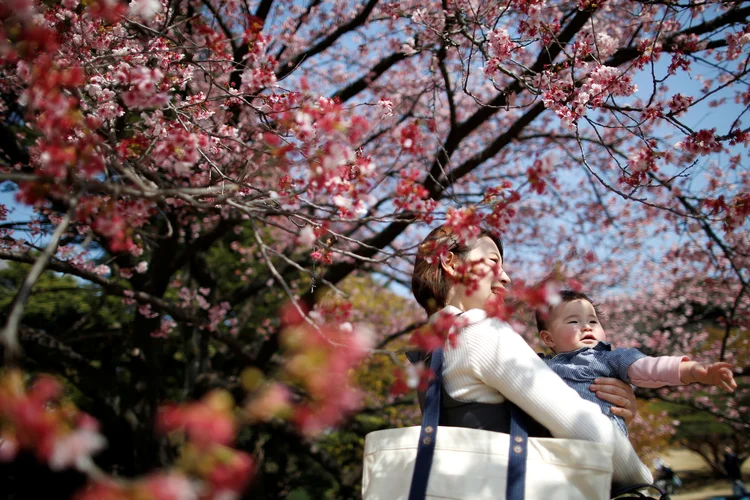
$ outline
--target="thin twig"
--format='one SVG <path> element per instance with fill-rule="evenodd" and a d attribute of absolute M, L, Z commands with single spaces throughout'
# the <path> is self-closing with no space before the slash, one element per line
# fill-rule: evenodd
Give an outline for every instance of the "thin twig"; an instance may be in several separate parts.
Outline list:
<path fill-rule="evenodd" d="M 73 198 L 70 202 L 68 211 L 56 229 L 45 249 L 37 259 L 11 304 L 12 308 L 5 326 L 0 336 L 0 340 L 6 346 L 6 362 L 11 365 L 21 353 L 18 337 L 18 326 L 32 289 L 45 269 L 50 258 L 56 253 L 59 242 L 63 234 L 67 231 L 77 204 L 77 199 Z"/>

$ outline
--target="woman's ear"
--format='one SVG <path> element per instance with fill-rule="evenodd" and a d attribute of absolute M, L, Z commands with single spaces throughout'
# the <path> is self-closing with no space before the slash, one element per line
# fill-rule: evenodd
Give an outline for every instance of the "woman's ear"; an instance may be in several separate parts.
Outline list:
<path fill-rule="evenodd" d="M 458 260 L 457 256 L 452 252 L 448 252 L 447 255 L 440 258 L 442 267 L 445 272 L 450 276 L 454 276 L 456 271 L 455 272 L 456 265 L 457 267 Z"/>
<path fill-rule="evenodd" d="M 554 350 L 554 344 L 555 346 L 554 340 L 550 332 L 546 330 L 542 330 L 541 332 L 540 330 L 540 336 L 542 340 L 548 348 Z"/>

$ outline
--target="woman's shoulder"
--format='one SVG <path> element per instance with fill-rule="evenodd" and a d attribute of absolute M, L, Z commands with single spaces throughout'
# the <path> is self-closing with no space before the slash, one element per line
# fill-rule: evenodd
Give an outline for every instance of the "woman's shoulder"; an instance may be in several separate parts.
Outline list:
<path fill-rule="evenodd" d="M 500 330 L 508 330 L 512 332 L 512 328 L 507 322 L 495 317 L 489 316 L 485 310 L 481 309 L 471 309 L 460 315 L 466 322 L 464 328 L 464 330 L 475 332 L 479 334 L 486 333 L 495 333 Z"/>
<path fill-rule="evenodd" d="M 506 322 L 495 317 L 489 316 L 485 310 L 479 308 L 463 311 L 453 306 L 447 306 L 431 316 L 430 321 L 431 323 L 439 321 L 441 317 L 450 316 L 454 318 L 452 325 L 458 327 L 464 336 L 495 336 L 499 333 L 515 333 L 510 325 Z"/>
<path fill-rule="evenodd" d="M 461 312 L 458 316 L 469 324 L 473 324 L 488 320 L 490 319 L 485 311 L 482 309 L 476 308 L 478 309 L 470 309 L 464 312 Z"/>
<path fill-rule="evenodd" d="M 502 359 L 513 358 L 524 355 L 537 359 L 537 355 L 529 347 L 525 340 L 506 322 L 498 318 L 490 316 L 483 309 L 472 309 L 463 313 L 461 317 L 465 322 L 458 333 L 455 343 L 455 348 L 458 356 L 466 359 L 475 370 L 483 373 L 487 370 L 493 373 L 497 371 L 497 362 Z"/>

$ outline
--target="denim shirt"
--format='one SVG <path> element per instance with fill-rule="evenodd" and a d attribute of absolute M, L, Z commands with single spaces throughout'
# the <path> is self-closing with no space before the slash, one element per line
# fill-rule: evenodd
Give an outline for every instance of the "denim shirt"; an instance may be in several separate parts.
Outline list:
<path fill-rule="evenodd" d="M 574 351 L 562 353 L 552 356 L 539 355 L 548 365 L 555 372 L 584 399 L 598 404 L 604 414 L 613 419 L 624 433 L 628 435 L 626 424 L 622 418 L 611 413 L 610 409 L 612 404 L 599 399 L 589 388 L 595 378 L 606 377 L 617 378 L 625 382 L 630 383 L 627 372 L 629 367 L 636 361 L 647 355 L 634 348 L 622 348 L 613 350 L 611 344 L 600 340 L 595 347 L 585 347 Z"/>

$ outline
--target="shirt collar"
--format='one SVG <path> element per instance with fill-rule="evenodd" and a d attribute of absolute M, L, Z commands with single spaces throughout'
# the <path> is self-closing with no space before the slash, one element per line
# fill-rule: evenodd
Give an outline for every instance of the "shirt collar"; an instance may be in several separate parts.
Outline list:
<path fill-rule="evenodd" d="M 468 320 L 469 324 L 475 323 L 483 320 L 487 318 L 487 313 L 482 309 L 471 309 L 468 311 L 462 311 L 454 305 L 447 305 L 442 309 L 429 317 L 429 322 L 432 323 L 437 319 L 438 315 L 443 314 L 460 315 Z"/>
<path fill-rule="evenodd" d="M 572 357 L 580 353 L 590 349 L 596 351 L 611 351 L 612 347 L 611 343 L 604 341 L 600 341 L 593 347 L 583 347 L 576 350 L 557 354 L 552 356 L 544 356 L 540 353 L 543 359 L 551 359 L 559 357 Z"/>
<path fill-rule="evenodd" d="M 599 341 L 595 347 L 594 348 L 595 350 L 602 351 L 611 351 L 612 347 L 611 343 L 604 341 Z"/>

